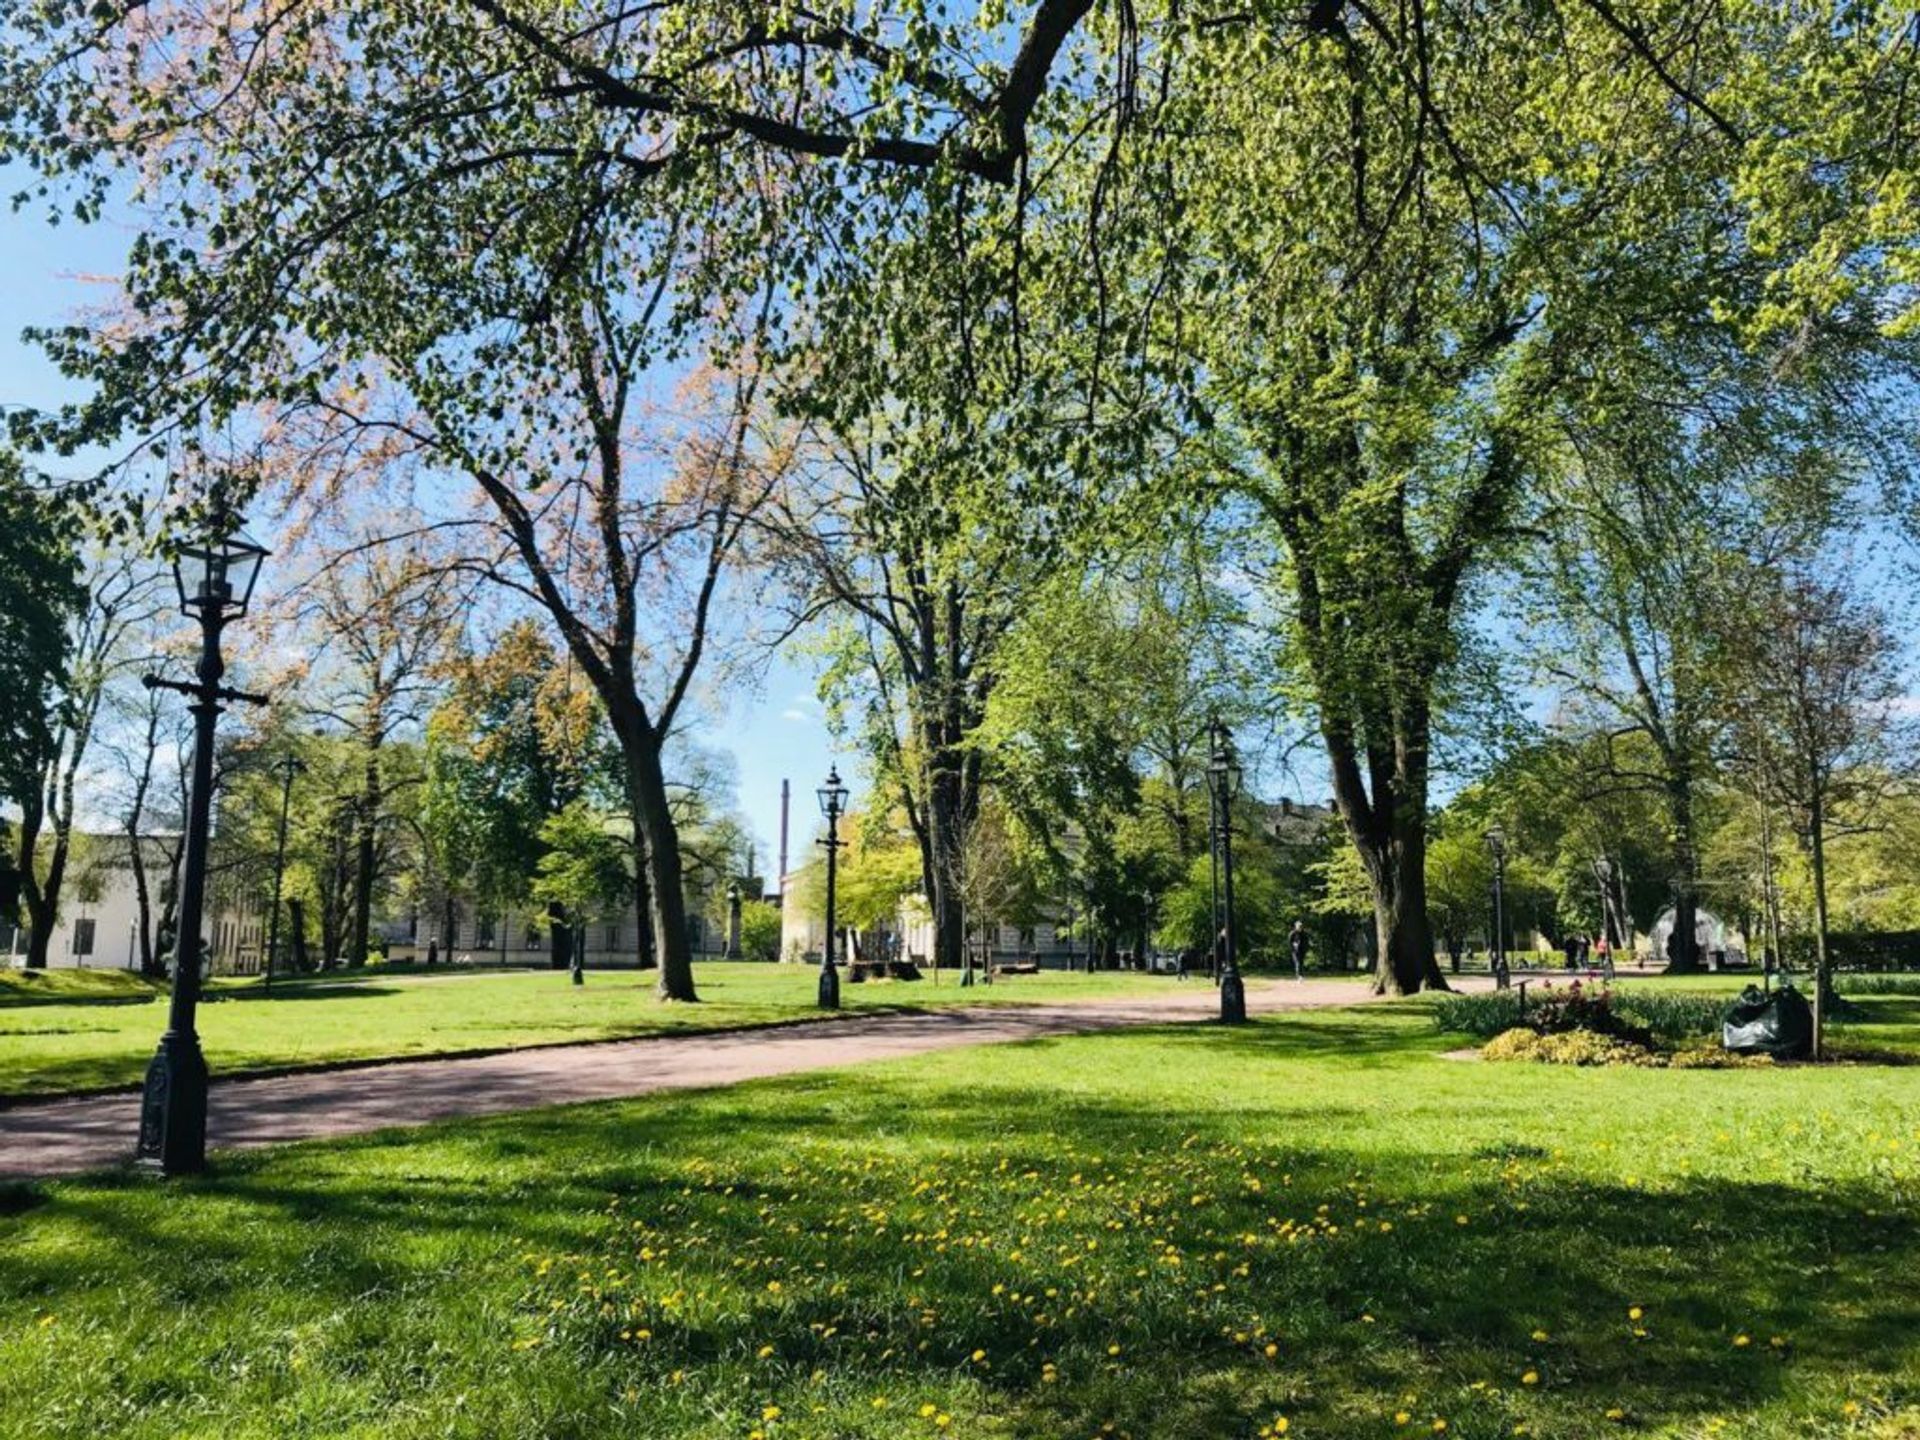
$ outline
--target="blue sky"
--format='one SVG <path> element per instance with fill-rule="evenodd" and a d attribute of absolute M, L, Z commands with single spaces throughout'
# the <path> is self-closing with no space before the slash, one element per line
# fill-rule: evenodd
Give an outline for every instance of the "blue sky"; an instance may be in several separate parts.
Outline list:
<path fill-rule="evenodd" d="M 21 340 L 23 328 L 61 323 L 80 310 L 103 304 L 112 294 L 111 279 L 119 273 L 132 232 L 124 224 L 106 220 L 91 226 L 48 226 L 32 213 L 0 213 L 0 354 L 0 405 L 46 407 L 77 398 L 80 392 L 58 374 L 39 349 Z M 809 670 L 787 658 L 775 659 L 753 689 L 712 698 L 709 713 L 695 722 L 700 744 L 732 753 L 738 765 L 738 803 L 756 833 L 762 873 L 772 875 L 778 836 L 781 779 L 791 780 L 795 798 L 790 849 L 804 858 L 817 818 L 814 791 L 834 759 Z M 9 194 L 18 182 L 18 172 L 0 169 L 0 191 Z M 81 468 L 80 462 L 52 461 L 46 467 L 58 473 Z M 840 756 L 848 780 L 857 780 L 857 769 Z"/>

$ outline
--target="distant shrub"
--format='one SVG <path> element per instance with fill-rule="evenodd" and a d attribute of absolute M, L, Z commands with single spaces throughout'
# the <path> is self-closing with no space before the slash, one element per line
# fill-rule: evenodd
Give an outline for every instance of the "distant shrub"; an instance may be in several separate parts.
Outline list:
<path fill-rule="evenodd" d="M 1834 977 L 1834 988 L 1842 994 L 1853 995 L 1877 995 L 1920 996 L 1920 975 L 1860 974 L 1841 974 Z"/>
<path fill-rule="evenodd" d="M 1895 971 L 1920 972 L 1920 930 L 1881 932 L 1829 932 L 1828 955 L 1835 971 Z M 1787 937 L 1783 945 L 1786 962 L 1795 970 L 1811 970 L 1814 964 L 1816 944 L 1814 936 L 1802 934 Z"/>
<path fill-rule="evenodd" d="M 1644 1004 L 1641 995 L 1612 991 L 1603 984 L 1576 982 L 1561 987 L 1546 983 L 1532 988 L 1523 1001 L 1520 989 L 1469 995 L 1444 995 L 1434 1003 L 1434 1019 L 1439 1030 L 1487 1039 L 1520 1026 L 1541 1035 L 1581 1030 L 1647 1045 L 1655 1035 L 1678 1035 L 1717 1032 L 1725 1002 L 1707 997 L 1655 997 L 1655 1004 Z"/>
<path fill-rule="evenodd" d="M 1496 991 L 1483 994 L 1443 994 L 1434 1002 L 1432 1013 L 1437 1028 L 1443 1032 L 1463 1034 L 1486 1040 L 1519 1026 L 1520 1014 L 1517 991 Z"/>
<path fill-rule="evenodd" d="M 1613 1002 L 1616 1009 L 1629 1016 L 1654 1035 L 1673 1038 L 1719 1034 L 1729 1002 L 1727 997 L 1704 994 L 1664 993 L 1644 986 L 1614 992 Z"/>

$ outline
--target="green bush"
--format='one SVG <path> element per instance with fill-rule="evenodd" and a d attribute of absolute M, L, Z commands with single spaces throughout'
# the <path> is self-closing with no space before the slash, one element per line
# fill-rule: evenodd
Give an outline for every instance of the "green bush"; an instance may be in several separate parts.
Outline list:
<path fill-rule="evenodd" d="M 1691 993 L 1665 993 L 1641 987 L 1614 993 L 1614 1005 L 1620 1012 L 1630 1015 L 1654 1035 L 1675 1038 L 1719 1034 L 1729 1003 L 1729 997 Z"/>
<path fill-rule="evenodd" d="M 1891 971 L 1920 972 L 1920 930 L 1879 932 L 1829 932 L 1828 951 L 1831 964 L 1836 971 Z M 1783 948 L 1789 968 L 1810 972 L 1814 965 L 1816 945 L 1813 935 L 1801 934 L 1785 937 Z"/>
<path fill-rule="evenodd" d="M 1433 1015 L 1437 1028 L 1443 1032 L 1463 1034 L 1486 1040 L 1503 1034 L 1522 1025 L 1518 991 L 1496 991 L 1483 994 L 1442 994 L 1434 1004 Z"/>
<path fill-rule="evenodd" d="M 741 908 L 741 948 L 744 959 L 771 962 L 777 958 L 781 931 L 781 914 L 779 906 L 765 901 L 745 901 Z"/>
<path fill-rule="evenodd" d="M 1718 1034 L 1729 998 L 1702 994 L 1662 993 L 1642 987 L 1620 990 L 1571 985 L 1564 987 L 1531 989 L 1523 1013 L 1519 989 L 1471 995 L 1443 995 L 1434 1005 L 1434 1019 L 1439 1030 L 1487 1039 L 1520 1026 L 1540 1034 L 1582 1029 L 1641 1041 L 1652 1036 L 1671 1038 Z"/>
<path fill-rule="evenodd" d="M 1843 974 L 1833 977 L 1834 988 L 1843 995 L 1875 995 L 1920 996 L 1920 975 L 1860 974 Z"/>
<path fill-rule="evenodd" d="M 1615 1037 L 1579 1030 L 1543 1035 L 1529 1028 L 1517 1027 L 1494 1038 L 1480 1052 L 1486 1060 L 1581 1066 L 1622 1066 L 1646 1068 L 1707 1069 L 1749 1068 L 1772 1064 L 1772 1056 L 1730 1054 L 1708 1039 L 1696 1039 L 1666 1052 Z"/>
<path fill-rule="evenodd" d="M 1642 1065 L 1654 1063 L 1654 1057 L 1646 1047 L 1614 1037 L 1581 1029 L 1543 1035 L 1529 1028 L 1519 1027 L 1501 1034 L 1485 1046 L 1482 1053 L 1487 1060 L 1528 1062 L 1580 1066 L 1613 1065 Z"/>

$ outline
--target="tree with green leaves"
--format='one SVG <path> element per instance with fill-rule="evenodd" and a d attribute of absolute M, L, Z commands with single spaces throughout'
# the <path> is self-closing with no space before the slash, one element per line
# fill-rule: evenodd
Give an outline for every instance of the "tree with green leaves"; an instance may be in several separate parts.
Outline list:
<path fill-rule="evenodd" d="M 305 671 L 314 715 L 351 736 L 360 753 L 359 782 L 354 793 L 355 848 L 353 901 L 345 954 L 350 965 L 362 964 L 369 953 L 374 895 L 381 885 L 382 828 L 390 828 L 394 781 L 385 764 L 388 747 L 398 737 L 416 735 L 438 687 L 437 667 L 455 639 L 464 598 L 418 556 L 379 547 L 358 548 L 325 568 L 311 585 L 300 607 L 308 631 L 317 643 L 311 668 Z"/>
<path fill-rule="evenodd" d="M 1369 876 L 1386 992 L 1437 983 L 1425 889 L 1426 825 L 1438 702 L 1458 662 L 1477 583 L 1512 549 L 1537 484 L 1565 458 L 1553 417 L 1599 391 L 1626 335 L 1729 331 L 1762 277 L 1737 263 L 1748 240 L 1735 196 L 1739 149 L 1697 93 L 1731 77 L 1734 26 L 1670 16 L 1646 25 L 1598 5 L 1514 7 L 1488 14 L 1420 4 L 1393 11 L 1315 6 L 1321 24 L 1298 46 L 1231 26 L 1194 35 L 1162 127 L 1166 180 L 1167 243 L 1190 252 L 1182 333 L 1194 352 L 1201 392 L 1216 417 L 1219 475 L 1263 515 L 1284 566 L 1275 594 L 1297 681 L 1296 701 L 1323 741 L 1338 805 Z M 1682 29 L 1691 61 L 1684 81 L 1659 56 Z"/>
<path fill-rule="evenodd" d="M 1831 985 L 1828 849 L 1834 834 L 1874 822 L 1877 803 L 1901 786 L 1911 767 L 1910 739 L 1896 712 L 1905 690 L 1896 667 L 1897 644 L 1879 608 L 1853 593 L 1846 584 L 1803 569 L 1794 574 L 1754 576 L 1744 635 L 1745 677 L 1750 688 L 1737 723 L 1740 752 L 1766 798 L 1788 815 L 1807 859 L 1810 874 L 1815 950 L 1815 1058 L 1820 1056 Z"/>
<path fill-rule="evenodd" d="M 73 623 L 88 596 L 81 580 L 74 517 L 57 496 L 31 483 L 14 454 L 0 449 L 0 616 L 0 693 L 9 697 L 0 714 L 0 808 L 31 810 L 39 807 L 46 767 L 55 749 L 59 697 L 67 682 Z M 0 919 L 16 920 L 23 877 L 18 867 L 18 845 L 4 816 L 0 816 Z"/>
<path fill-rule="evenodd" d="M 621 787 L 617 752 L 605 730 L 596 701 L 533 619 L 514 620 L 483 650 L 456 653 L 439 667 L 446 693 L 427 721 L 426 827 L 433 853 L 441 855 L 448 897 L 457 884 L 495 911 L 525 904 L 547 851 L 546 827 L 576 802 L 591 800 L 600 806 L 617 797 Z M 574 936 L 566 908 L 556 901 L 549 919 L 552 967 L 567 968 Z M 641 968 L 651 968 L 647 929 L 641 927 Z"/>
<path fill-rule="evenodd" d="M 575 799 L 542 822 L 539 828 L 541 851 L 529 890 L 533 899 L 547 906 L 557 926 L 562 925 L 573 935 L 594 919 L 617 913 L 633 900 L 632 842 L 585 800 Z"/>
<path fill-rule="evenodd" d="M 139 544 L 102 534 L 88 541 L 81 552 L 84 601 L 68 620 L 66 669 L 46 722 L 46 742 L 36 753 L 40 763 L 34 786 L 19 797 L 20 815 L 13 829 L 9 868 L 18 876 L 19 902 L 28 926 L 27 968 L 44 968 L 57 923 L 64 884 L 74 845 L 82 782 L 97 759 L 95 749 L 110 692 L 134 679 L 149 658 L 140 642 L 151 635 L 153 619 L 169 601 L 168 577 Z"/>

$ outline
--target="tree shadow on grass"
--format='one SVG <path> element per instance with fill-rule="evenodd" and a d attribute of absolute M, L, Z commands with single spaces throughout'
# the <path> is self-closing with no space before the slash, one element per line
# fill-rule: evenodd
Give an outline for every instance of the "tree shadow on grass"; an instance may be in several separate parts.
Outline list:
<path fill-rule="evenodd" d="M 163 1189 L 129 1177 L 39 1188 L 35 1205 L 0 1218 L 0 1246 L 56 1225 L 60 1243 L 16 1245 L 0 1267 L 0 1300 L 64 1306 L 88 1291 L 103 1305 L 136 1273 L 139 1299 L 199 1312 L 261 1299 L 291 1323 L 351 1311 L 353 1350 L 310 1362 L 379 1368 L 452 1342 L 443 1387 L 518 1386 L 542 1375 L 641 1399 L 602 1425 L 575 1416 L 568 1435 L 681 1434 L 666 1408 L 676 1390 L 713 1415 L 755 1420 L 767 1401 L 824 1405 L 823 1435 L 876 1438 L 927 1431 L 909 1403 L 998 1415 L 1009 1434 L 1247 1435 L 1277 1412 L 1316 1434 L 1384 1434 L 1413 1393 L 1420 1416 L 1447 1415 L 1452 1436 L 1607 1433 L 1606 1409 L 1673 1426 L 1790 1399 L 1796 1375 L 1871 1371 L 1910 1384 L 1920 1323 L 1920 1230 L 1877 1184 L 1676 1178 L 1657 1193 L 1562 1166 L 1552 1117 L 1511 1135 L 1498 1114 L 1387 1157 L 1341 1139 L 1365 1118 L 1348 1093 L 1318 1099 L 1319 1125 L 1295 1125 L 1285 1110 L 1254 1133 L 1205 1091 L 1157 1082 L 1136 1095 L 1008 1079 L 940 1087 L 886 1069 L 544 1111 L 227 1158 L 210 1181 Z M 1324 1016 L 1228 1031 L 1174 1027 L 1152 1041 L 1165 1078 L 1190 1044 L 1221 1054 L 1383 1063 L 1433 1042 L 1417 1029 L 1383 1038 L 1357 1021 Z M 1087 1066 L 1125 1066 L 1142 1036 L 1113 1034 L 1073 1042 Z M 196 1369 L 250 1342 L 214 1328 L 176 1361 Z M 445 1327 L 486 1314 L 488 1332 L 446 1338 Z"/>
<path fill-rule="evenodd" d="M 319 985 L 294 986 L 266 991 L 238 991 L 212 992 L 202 997 L 202 1004 L 274 1004 L 385 996 L 402 993 L 402 987 L 370 980 L 359 980 Z"/>

